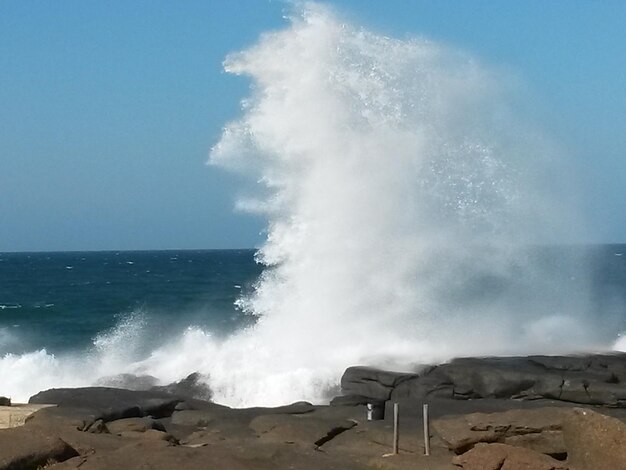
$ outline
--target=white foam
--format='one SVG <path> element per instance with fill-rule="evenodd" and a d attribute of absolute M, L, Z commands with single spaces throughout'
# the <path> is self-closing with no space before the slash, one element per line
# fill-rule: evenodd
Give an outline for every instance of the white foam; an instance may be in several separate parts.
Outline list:
<path fill-rule="evenodd" d="M 350 26 L 321 5 L 306 3 L 303 16 L 295 16 L 285 30 L 264 34 L 256 45 L 225 60 L 225 71 L 250 77 L 254 83 L 252 95 L 244 101 L 242 118 L 227 125 L 211 153 L 211 163 L 246 172 L 260 182 L 259 195 L 245 198 L 238 207 L 263 213 L 269 219 L 267 240 L 257 255 L 267 267 L 253 295 L 237 303 L 259 319 L 255 326 L 221 340 L 194 326 L 144 355 L 134 345 L 142 339 L 140 321 L 136 319 L 99 338 L 92 354 L 79 358 L 56 358 L 43 351 L 0 359 L 3 392 L 23 398 L 45 387 L 94 383 L 97 377 L 119 373 L 150 374 L 167 383 L 197 370 L 208 375 L 217 401 L 232 405 L 274 405 L 304 399 L 323 402 L 327 390 L 337 384 L 344 367 L 356 364 L 403 365 L 444 360 L 458 355 L 569 351 L 596 345 L 597 339 L 586 315 L 584 272 L 569 286 L 533 262 L 522 247 L 538 241 L 556 240 L 573 231 L 569 212 L 543 184 L 548 164 L 557 161 L 553 146 L 514 116 L 507 98 L 508 79 L 465 54 L 425 39 L 396 40 Z"/>
<path fill-rule="evenodd" d="M 626 332 L 621 332 L 623 333 L 618 334 L 618 337 L 614 343 L 612 348 L 614 351 L 625 352 L 626 352 Z"/>

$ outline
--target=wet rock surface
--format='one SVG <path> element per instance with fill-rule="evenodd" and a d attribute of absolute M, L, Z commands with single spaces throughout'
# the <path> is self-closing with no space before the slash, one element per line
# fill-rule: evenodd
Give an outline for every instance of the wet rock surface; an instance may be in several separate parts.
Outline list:
<path fill-rule="evenodd" d="M 361 400 L 388 400 L 412 399 L 423 401 L 434 397 L 461 400 L 488 398 L 533 400 L 538 399 L 556 400 L 573 403 L 626 408 L 626 353 L 571 356 L 490 357 L 482 358 L 461 358 L 436 366 L 421 366 L 414 372 L 387 372 L 365 367 L 352 367 L 346 370 L 341 382 L 343 396 L 357 397 Z"/>

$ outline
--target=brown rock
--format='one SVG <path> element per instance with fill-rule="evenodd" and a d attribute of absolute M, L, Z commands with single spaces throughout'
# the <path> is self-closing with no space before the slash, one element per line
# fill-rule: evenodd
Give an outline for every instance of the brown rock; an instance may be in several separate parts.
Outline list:
<path fill-rule="evenodd" d="M 532 433 L 510 436 L 504 438 L 503 443 L 514 446 L 526 448 L 540 453 L 549 455 L 560 460 L 567 457 L 567 450 L 564 441 L 562 431 L 556 431 L 544 430 L 538 433 Z"/>
<path fill-rule="evenodd" d="M 194 448 L 170 445 L 166 442 L 139 439 L 112 452 L 82 456 L 54 466 L 49 470 L 65 470 L 79 468 L 83 470 L 138 469 L 165 470 L 181 469 L 190 470 L 222 469 L 227 470 L 270 470 L 291 468 L 301 470 L 363 470 L 364 466 L 355 464 L 350 460 L 329 456 L 322 452 L 296 446 L 250 443 L 235 446 L 213 445 Z"/>
<path fill-rule="evenodd" d="M 273 442 L 294 443 L 310 446 L 321 446 L 336 436 L 354 427 L 358 424 L 352 420 L 324 418 L 309 414 L 299 415 L 288 415 L 264 415 L 254 418 L 250 424 L 250 428 L 257 433 L 263 441 Z"/>
<path fill-rule="evenodd" d="M 448 446 L 448 448 L 458 454 L 465 452 L 478 443 L 508 443 L 528 448 L 552 455 L 565 454 L 565 447 L 560 430 L 564 415 L 568 411 L 558 408 L 541 408 L 533 410 L 512 410 L 499 413 L 475 413 L 459 416 L 445 417 L 433 421 L 433 427 L 435 431 Z"/>
<path fill-rule="evenodd" d="M 166 432 L 154 429 L 148 429 L 143 431 L 124 431 L 119 434 L 122 438 L 141 439 L 145 439 L 169 442 L 173 444 L 178 444 L 175 438 Z"/>
<path fill-rule="evenodd" d="M 6 429 L 0 431 L 0 470 L 35 469 L 50 462 L 61 462 L 78 455 L 75 449 L 62 440 L 57 437 L 33 431 L 23 427 L 18 428 Z"/>
<path fill-rule="evenodd" d="M 568 460 L 576 470 L 626 469 L 626 424 L 614 418 L 600 414 L 590 410 L 577 408 L 570 413 L 563 422 L 563 432 L 565 443 L 568 449 Z"/>
<path fill-rule="evenodd" d="M 149 417 L 143 418 L 129 418 L 117 420 L 107 423 L 107 427 L 110 433 L 116 434 L 120 434 L 124 432 L 144 432 L 152 429 L 165 432 L 166 430 L 163 424 Z"/>
<path fill-rule="evenodd" d="M 479 443 L 471 450 L 461 455 L 455 456 L 452 461 L 455 465 L 459 466 L 465 470 L 568 470 L 569 467 L 563 463 L 543 454 L 528 449 L 516 447 L 498 443 L 490 444 Z"/>
<path fill-rule="evenodd" d="M 107 426 L 104 422 L 103 420 L 99 419 L 95 421 L 94 422 L 87 425 L 81 429 L 85 432 L 95 434 L 100 434 L 109 433 L 108 427 Z"/>

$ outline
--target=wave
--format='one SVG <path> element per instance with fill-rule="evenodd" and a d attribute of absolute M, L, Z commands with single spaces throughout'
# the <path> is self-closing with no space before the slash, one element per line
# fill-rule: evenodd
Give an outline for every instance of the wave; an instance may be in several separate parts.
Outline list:
<path fill-rule="evenodd" d="M 581 232 L 575 208 L 566 205 L 557 185 L 569 173 L 553 143 L 514 112 L 524 97 L 511 97 L 511 79 L 469 55 L 426 39 L 397 40 L 350 25 L 322 4 L 306 3 L 302 15 L 294 15 L 285 29 L 264 34 L 255 46 L 226 58 L 225 71 L 252 79 L 252 95 L 242 103 L 242 118 L 228 124 L 211 152 L 210 163 L 250 175 L 258 183 L 259 192 L 238 202 L 240 208 L 263 213 L 268 219 L 267 240 L 256 256 L 266 267 L 252 295 L 240 298 L 238 305 L 257 319 L 257 323 L 222 340 L 195 326 L 146 351 L 136 345 L 144 341 L 142 319 L 121 322 L 117 329 L 95 339 L 93 351 L 82 355 L 54 357 L 43 350 L 19 356 L 7 355 L 0 361 L 3 392 L 22 399 L 44 387 L 90 385 L 101 377 L 124 373 L 152 375 L 167 384 L 197 370 L 206 375 L 217 402 L 236 406 L 273 405 L 303 399 L 323 403 L 346 367 L 357 363 L 409 369 L 412 364 L 443 361 L 460 355 L 551 353 L 600 348 L 607 340 L 599 335 L 589 308 L 589 288 L 586 269 L 539 264 L 526 247 L 535 243 L 564 240 Z M 565 280 L 560 271 L 577 273 Z"/>

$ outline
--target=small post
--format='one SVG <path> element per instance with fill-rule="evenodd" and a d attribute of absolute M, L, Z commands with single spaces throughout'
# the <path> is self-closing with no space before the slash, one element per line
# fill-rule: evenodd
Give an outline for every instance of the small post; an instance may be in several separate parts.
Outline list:
<path fill-rule="evenodd" d="M 399 452 L 399 404 L 394 402 L 393 413 L 393 424 L 394 428 L 393 443 L 393 454 L 397 455 Z"/>
<path fill-rule="evenodd" d="M 429 404 L 423 404 L 423 421 L 424 443 L 424 452 L 426 456 L 430 456 L 430 442 L 429 419 Z"/>

